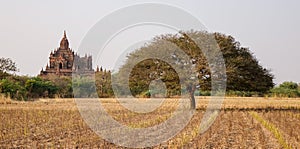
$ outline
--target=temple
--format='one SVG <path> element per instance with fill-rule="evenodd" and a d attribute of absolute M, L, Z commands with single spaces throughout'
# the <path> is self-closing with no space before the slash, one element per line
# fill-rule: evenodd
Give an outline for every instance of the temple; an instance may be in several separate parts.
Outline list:
<path fill-rule="evenodd" d="M 42 69 L 40 73 L 41 76 L 49 75 L 50 74 L 62 76 L 70 76 L 75 72 L 94 72 L 93 68 L 92 67 L 92 56 L 89 56 L 85 55 L 84 57 L 81 57 L 77 54 L 71 49 L 69 47 L 69 42 L 67 38 L 66 32 L 64 30 L 64 34 L 63 37 L 60 42 L 60 47 L 56 49 L 50 53 L 49 62 L 47 65 L 45 70 Z"/>

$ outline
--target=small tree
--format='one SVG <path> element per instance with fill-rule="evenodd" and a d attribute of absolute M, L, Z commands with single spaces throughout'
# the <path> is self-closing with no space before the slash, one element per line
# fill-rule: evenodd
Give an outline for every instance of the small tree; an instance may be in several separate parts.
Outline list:
<path fill-rule="evenodd" d="M 15 62 L 14 62 L 9 58 L 2 58 L 4 57 L 0 58 L 0 71 L 1 73 L 8 72 L 13 72 L 18 71 L 17 67 Z"/>

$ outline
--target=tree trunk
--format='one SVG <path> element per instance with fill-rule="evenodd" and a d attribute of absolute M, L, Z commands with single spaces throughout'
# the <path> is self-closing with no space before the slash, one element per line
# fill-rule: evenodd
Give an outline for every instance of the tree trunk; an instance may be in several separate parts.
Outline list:
<path fill-rule="evenodd" d="M 196 87 L 195 85 L 190 84 L 187 89 L 189 91 L 191 104 L 190 103 L 191 107 L 189 108 L 193 109 L 196 109 L 196 103 L 195 99 L 194 94 Z"/>

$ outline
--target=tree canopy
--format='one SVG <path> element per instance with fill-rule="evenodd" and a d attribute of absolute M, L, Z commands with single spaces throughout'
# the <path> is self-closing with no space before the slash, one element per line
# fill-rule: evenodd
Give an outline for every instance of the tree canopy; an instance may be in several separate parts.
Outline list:
<path fill-rule="evenodd" d="M 167 47 L 162 44 L 166 41 L 174 44 L 186 53 L 190 58 L 190 62 L 182 61 L 177 62 L 174 64 L 183 66 L 189 64 L 195 68 L 197 75 L 190 77 L 198 77 L 194 82 L 198 82 L 202 91 L 211 90 L 211 67 L 208 62 L 205 51 L 207 49 L 211 49 L 209 44 L 210 36 L 214 37 L 220 49 L 224 59 L 226 67 L 227 83 L 227 90 L 238 91 L 247 91 L 265 93 L 269 91 L 274 85 L 273 80 L 273 76 L 270 71 L 260 65 L 258 61 L 248 48 L 242 47 L 240 45 L 232 36 L 228 36 L 220 33 L 212 33 L 197 31 L 190 31 L 186 32 L 181 32 L 177 34 L 168 34 L 155 37 L 152 42 L 129 54 L 125 63 L 119 70 L 118 74 L 122 74 L 129 69 L 134 61 L 139 58 L 141 54 L 148 53 L 145 51 L 157 52 L 159 53 Z M 153 80 L 160 79 L 166 84 L 167 89 L 167 93 L 169 96 L 176 95 L 180 92 L 180 79 L 174 68 L 164 61 L 176 57 L 176 53 L 168 53 L 167 55 L 164 60 L 154 59 L 149 58 L 142 61 L 135 65 L 133 69 L 131 70 L 129 80 L 129 86 L 133 95 L 140 95 L 149 90 L 149 85 Z M 204 46 L 209 47 L 206 49 L 201 49 L 197 45 L 192 39 L 198 39 Z M 207 53 L 212 53 L 215 51 L 206 51 Z M 118 84 L 121 89 L 122 85 Z M 122 75 L 117 76 L 122 78 Z"/>

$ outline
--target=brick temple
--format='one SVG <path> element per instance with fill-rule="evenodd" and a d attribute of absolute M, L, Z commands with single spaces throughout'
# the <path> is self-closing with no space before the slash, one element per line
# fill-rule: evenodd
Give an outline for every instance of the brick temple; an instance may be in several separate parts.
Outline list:
<path fill-rule="evenodd" d="M 81 57 L 77 54 L 71 49 L 69 47 L 69 42 L 67 38 L 66 32 L 64 30 L 64 34 L 63 37 L 60 42 L 60 47 L 51 51 L 49 58 L 49 62 L 47 65 L 45 70 L 42 69 L 40 73 L 41 76 L 50 75 L 48 74 L 63 76 L 71 76 L 73 72 L 85 72 L 89 73 L 94 71 L 92 67 L 92 56 L 88 56 L 86 55 L 83 57 Z"/>

